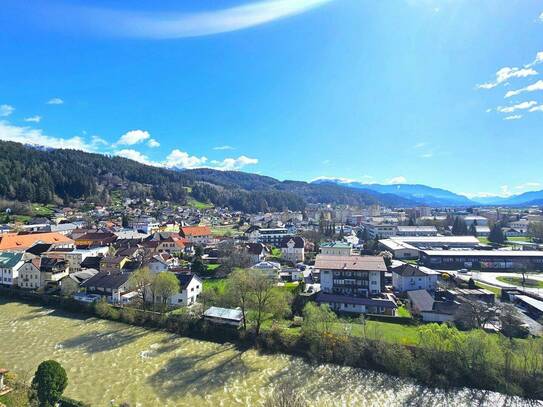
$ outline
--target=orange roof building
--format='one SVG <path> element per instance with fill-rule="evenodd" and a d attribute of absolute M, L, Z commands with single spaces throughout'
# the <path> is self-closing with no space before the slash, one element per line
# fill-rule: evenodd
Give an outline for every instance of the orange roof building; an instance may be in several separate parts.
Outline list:
<path fill-rule="evenodd" d="M 211 235 L 211 231 L 209 227 L 207 226 L 191 226 L 189 227 L 182 227 L 181 229 L 181 233 L 185 238 L 196 237 L 206 237 Z"/>
<path fill-rule="evenodd" d="M 61 246 L 69 246 L 74 244 L 73 240 L 59 233 L 53 232 L 48 233 L 15 234 L 12 233 L 0 234 L 0 251 L 23 251 L 33 246 L 34 244 L 39 243 L 51 244 Z"/>

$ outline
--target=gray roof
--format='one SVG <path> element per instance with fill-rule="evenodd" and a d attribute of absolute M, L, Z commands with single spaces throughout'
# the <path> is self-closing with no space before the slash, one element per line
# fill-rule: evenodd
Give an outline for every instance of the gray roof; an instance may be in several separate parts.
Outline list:
<path fill-rule="evenodd" d="M 204 312 L 205 317 L 225 319 L 225 320 L 240 321 L 243 319 L 243 315 L 241 309 L 232 309 L 216 307 L 213 306 Z"/>
<path fill-rule="evenodd" d="M 433 297 L 428 291 L 424 290 L 416 290 L 412 291 L 408 291 L 407 295 L 414 307 L 418 308 L 421 311 L 433 311 L 433 306 L 435 301 Z"/>
<path fill-rule="evenodd" d="M 388 271 L 382 256 L 360 256 L 354 255 L 348 256 L 326 255 L 320 254 L 316 256 L 315 268 L 322 269 L 338 270 L 359 271 Z"/>

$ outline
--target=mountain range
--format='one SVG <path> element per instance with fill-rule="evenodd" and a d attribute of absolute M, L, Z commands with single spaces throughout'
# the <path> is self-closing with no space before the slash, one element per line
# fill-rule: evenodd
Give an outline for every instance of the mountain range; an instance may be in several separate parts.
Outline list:
<path fill-rule="evenodd" d="M 529 192 L 507 198 L 480 198 L 476 200 L 442 189 L 416 184 L 401 184 L 389 185 L 349 182 L 339 179 L 322 179 L 309 182 L 287 180 L 281 181 L 271 177 L 236 171 L 223 171 L 205 168 L 180 170 L 146 165 L 129 159 L 73 150 L 39 148 L 12 142 L 0 141 L 0 199 L 28 202 L 67 204 L 82 200 L 102 204 L 110 202 L 114 193 L 129 197 L 143 198 L 148 197 L 182 203 L 188 202 L 189 198 L 250 213 L 273 210 L 302 210 L 307 204 L 314 203 L 356 205 L 378 204 L 391 207 L 406 207 L 421 206 L 444 207 L 448 206 L 465 207 L 479 205 L 543 205 L 543 191 Z"/>
<path fill-rule="evenodd" d="M 518 195 L 513 195 L 509 197 L 485 197 L 469 198 L 463 195 L 457 194 L 447 190 L 419 184 L 369 184 L 353 181 L 348 181 L 338 178 L 322 178 L 311 182 L 319 185 L 328 184 L 333 184 L 366 191 L 374 191 L 383 194 L 393 194 L 419 204 L 436 207 L 450 206 L 463 207 L 480 205 L 525 206 L 536 206 L 543 205 L 543 190 L 526 192 Z"/>

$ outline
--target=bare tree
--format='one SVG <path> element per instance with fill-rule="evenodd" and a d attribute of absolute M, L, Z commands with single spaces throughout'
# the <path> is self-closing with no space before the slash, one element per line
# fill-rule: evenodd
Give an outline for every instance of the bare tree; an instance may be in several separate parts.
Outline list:
<path fill-rule="evenodd" d="M 495 306 L 481 301 L 465 300 L 458 309 L 455 315 L 455 321 L 458 326 L 463 329 L 478 329 L 482 328 L 487 324 L 497 320 L 498 312 Z"/>

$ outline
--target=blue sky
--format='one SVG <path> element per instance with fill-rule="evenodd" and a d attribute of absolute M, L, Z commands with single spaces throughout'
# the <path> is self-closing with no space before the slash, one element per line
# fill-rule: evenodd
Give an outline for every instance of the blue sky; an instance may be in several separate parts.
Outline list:
<path fill-rule="evenodd" d="M 83 1 L 3 0 L 0 15 L 0 139 L 5 139 L 127 156 L 153 165 L 239 169 L 285 179 L 310 180 L 320 177 L 341 177 L 365 182 L 396 183 L 421 183 L 471 195 L 499 194 L 504 195 L 542 189 L 543 111 L 543 2 L 536 0 L 287 0 Z"/>

